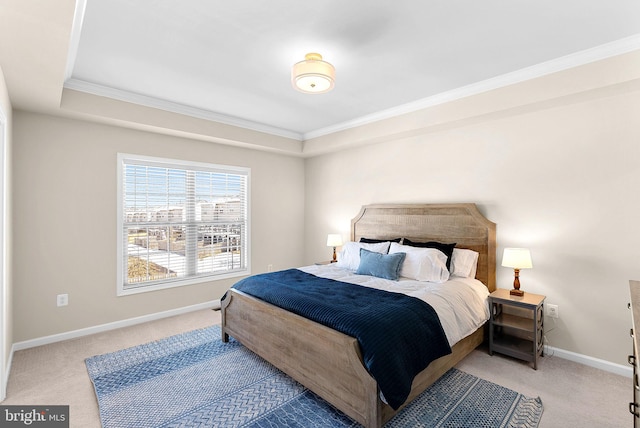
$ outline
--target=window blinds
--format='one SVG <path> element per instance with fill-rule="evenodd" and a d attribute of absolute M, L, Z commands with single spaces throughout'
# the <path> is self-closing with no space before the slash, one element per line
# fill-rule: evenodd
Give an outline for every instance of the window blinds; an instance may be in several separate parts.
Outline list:
<path fill-rule="evenodd" d="M 121 271 L 122 290 L 164 284 L 173 286 L 190 279 L 212 279 L 217 276 L 233 274 L 246 274 L 248 267 L 248 203 L 249 169 L 244 168 L 142 157 L 121 156 L 121 244 L 122 248 Z"/>

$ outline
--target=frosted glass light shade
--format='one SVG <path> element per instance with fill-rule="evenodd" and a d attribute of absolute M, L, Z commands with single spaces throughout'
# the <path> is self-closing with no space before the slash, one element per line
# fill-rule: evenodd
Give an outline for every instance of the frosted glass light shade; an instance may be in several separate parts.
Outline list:
<path fill-rule="evenodd" d="M 510 267 L 515 269 L 519 269 L 532 268 L 532 264 L 531 257 L 529 249 L 523 248 L 505 248 L 503 253 L 502 266 L 505 267 Z"/>
<path fill-rule="evenodd" d="M 335 86 L 335 68 L 329 63 L 322 60 L 322 56 L 317 53 L 307 53 L 304 60 L 293 65 L 291 76 L 293 87 L 302 92 L 314 94 L 324 93 L 330 91 Z"/>

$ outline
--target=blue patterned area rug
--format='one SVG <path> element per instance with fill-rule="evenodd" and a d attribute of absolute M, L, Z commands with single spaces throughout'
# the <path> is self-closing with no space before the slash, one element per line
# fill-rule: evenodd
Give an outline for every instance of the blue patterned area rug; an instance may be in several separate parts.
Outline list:
<path fill-rule="evenodd" d="M 225 344 L 220 339 L 220 326 L 212 326 L 113 353 L 87 358 L 86 365 L 97 395 L 102 425 L 107 428 L 188 427 L 245 427 L 266 428 L 355 427 L 359 426 L 320 398 L 233 340 Z M 455 369 L 451 370 L 385 425 L 393 428 L 436 427 L 537 427 L 543 411 L 541 399 L 528 398 L 516 392 Z"/>

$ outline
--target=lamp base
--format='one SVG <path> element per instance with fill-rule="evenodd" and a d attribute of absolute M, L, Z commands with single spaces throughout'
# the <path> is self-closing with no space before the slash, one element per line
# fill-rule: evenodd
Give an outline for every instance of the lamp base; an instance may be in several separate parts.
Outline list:
<path fill-rule="evenodd" d="M 524 295 L 524 291 L 523 291 L 519 289 L 513 289 L 511 290 L 510 291 L 510 295 L 520 296 L 520 297 Z"/>

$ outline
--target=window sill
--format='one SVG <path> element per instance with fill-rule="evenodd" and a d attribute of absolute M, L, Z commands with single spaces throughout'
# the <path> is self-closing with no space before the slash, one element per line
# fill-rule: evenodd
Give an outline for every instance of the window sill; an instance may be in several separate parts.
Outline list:
<path fill-rule="evenodd" d="M 233 278 L 245 277 L 251 275 L 250 269 L 242 270 L 226 274 L 200 277 L 174 281 L 157 283 L 148 285 L 142 285 L 135 287 L 124 288 L 123 284 L 118 284 L 117 292 L 117 296 L 125 296 L 166 289 L 186 286 L 211 282 Z"/>

